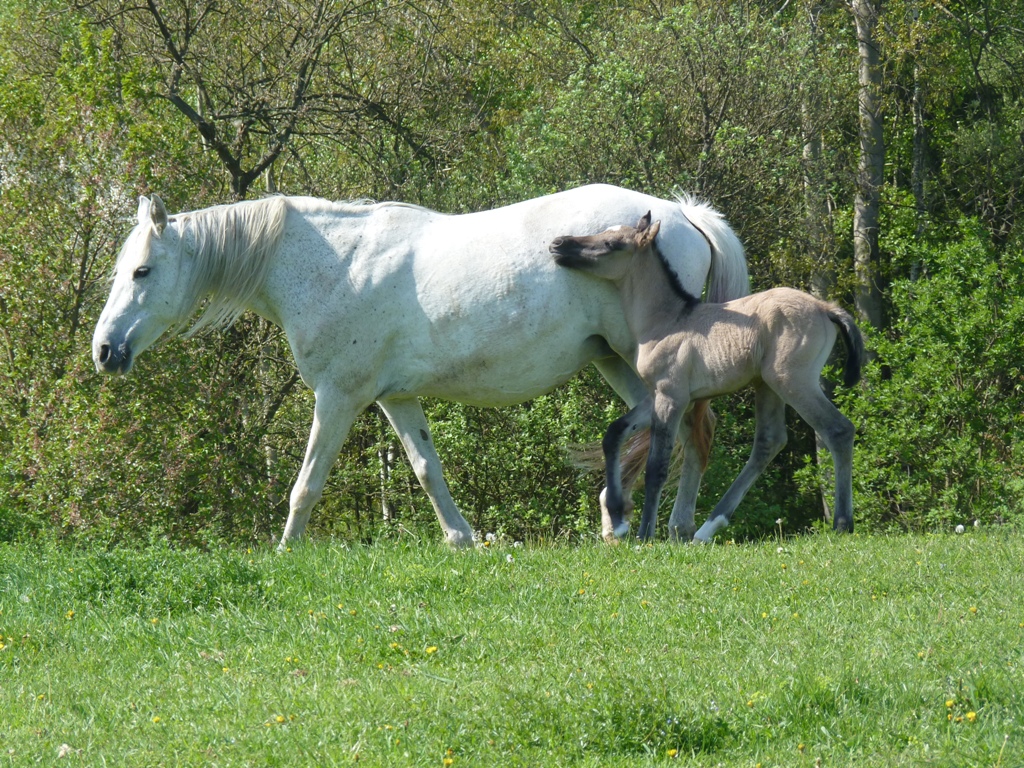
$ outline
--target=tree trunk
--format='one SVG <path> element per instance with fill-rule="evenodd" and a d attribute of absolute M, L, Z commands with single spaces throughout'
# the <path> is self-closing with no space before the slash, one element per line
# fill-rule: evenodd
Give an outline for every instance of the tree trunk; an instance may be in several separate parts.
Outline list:
<path fill-rule="evenodd" d="M 880 262 L 879 243 L 879 221 L 880 199 L 884 168 L 884 142 L 880 99 L 881 77 L 879 49 L 875 33 L 880 13 L 880 2 L 876 0 L 853 0 L 852 5 L 856 26 L 859 57 L 859 130 L 860 146 L 853 230 L 855 272 L 857 284 L 855 303 L 860 318 L 879 330 L 886 325 L 883 298 L 883 276 Z"/>
<path fill-rule="evenodd" d="M 928 136 L 924 110 L 924 97 L 920 64 L 915 60 L 913 73 L 914 80 L 912 104 L 913 114 L 913 138 L 911 184 L 915 201 L 916 215 L 916 235 L 919 239 L 924 235 L 927 223 L 927 152 Z M 920 276 L 921 264 L 916 258 L 911 267 L 910 279 L 915 280 Z"/>

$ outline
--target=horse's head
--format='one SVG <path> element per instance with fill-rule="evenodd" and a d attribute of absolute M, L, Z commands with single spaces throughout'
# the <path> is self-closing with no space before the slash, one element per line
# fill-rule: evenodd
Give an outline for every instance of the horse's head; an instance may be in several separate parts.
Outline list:
<path fill-rule="evenodd" d="M 182 295 L 186 281 L 182 261 L 179 237 L 160 198 L 154 195 L 151 199 L 140 197 L 137 223 L 123 246 L 117 261 L 109 295 L 96 327 L 93 339 L 93 359 L 98 371 L 110 374 L 124 374 L 129 371 L 136 357 L 155 342 L 168 328 L 182 321 L 182 315 L 192 307 Z"/>
<path fill-rule="evenodd" d="M 634 256 L 646 250 L 653 244 L 660 227 L 660 221 L 651 222 L 651 213 L 647 212 L 639 221 L 636 227 L 618 225 L 595 235 L 583 236 L 567 236 L 557 238 L 548 246 L 556 262 L 561 266 L 582 270 L 612 281 L 620 280 L 627 272 Z"/>

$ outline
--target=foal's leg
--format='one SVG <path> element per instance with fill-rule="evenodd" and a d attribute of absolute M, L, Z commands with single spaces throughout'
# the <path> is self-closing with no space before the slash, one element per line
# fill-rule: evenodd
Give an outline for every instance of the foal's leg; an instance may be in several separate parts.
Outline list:
<path fill-rule="evenodd" d="M 442 467 L 431 437 L 428 424 L 419 401 L 414 398 L 388 398 L 377 401 L 401 440 L 414 472 L 432 504 L 448 544 L 458 547 L 472 545 L 472 528 L 459 511 L 444 480 Z"/>
<path fill-rule="evenodd" d="M 303 535 L 312 510 L 321 497 L 327 478 L 355 418 L 365 405 L 331 389 L 317 389 L 313 421 L 304 461 L 290 495 L 290 511 L 277 551 L 285 551 L 289 543 L 298 539 Z"/>
<path fill-rule="evenodd" d="M 694 535 L 694 542 L 708 543 L 718 531 L 727 526 L 734 511 L 755 481 L 786 443 L 785 404 L 782 398 L 763 382 L 755 385 L 755 417 L 756 421 L 754 441 L 751 454 L 746 464 L 712 512 L 708 519 Z"/>
<path fill-rule="evenodd" d="M 688 404 L 687 400 L 677 401 L 662 392 L 656 392 L 654 396 L 654 406 L 652 415 L 650 448 L 645 473 L 645 497 L 638 537 L 645 540 L 654 537 L 661 494 L 669 472 L 672 452 L 679 429 L 681 418 Z"/>
<path fill-rule="evenodd" d="M 834 463 L 835 489 L 833 527 L 838 532 L 853 532 L 852 491 L 852 464 L 855 427 L 826 397 L 816 378 L 807 388 L 786 393 L 787 400 L 804 420 L 815 430 L 831 453 Z"/>
<path fill-rule="evenodd" d="M 706 469 L 714 427 L 715 417 L 709 406 L 701 405 L 709 401 L 697 401 L 692 408 L 683 416 L 679 440 L 682 445 L 683 455 L 683 463 L 676 497 L 668 524 L 668 535 L 672 541 L 691 541 L 696 531 L 696 526 L 694 521 L 696 501 L 703 475 Z M 701 440 L 695 439 L 698 434 L 702 436 Z"/>
<path fill-rule="evenodd" d="M 628 500 L 625 495 L 629 490 L 623 488 L 621 475 L 620 454 L 623 441 L 638 430 L 650 425 L 653 401 L 649 396 L 624 416 L 616 420 L 607 428 L 602 444 L 605 459 L 606 479 L 605 489 L 601 492 L 602 522 L 602 535 L 608 542 L 613 537 L 619 540 L 628 534 L 630 524 L 624 519 Z"/>
<path fill-rule="evenodd" d="M 669 537 L 689 542 L 696 530 L 694 515 L 698 492 L 706 466 L 706 458 L 686 441 L 687 434 L 682 434 L 683 461 L 680 472 L 678 490 L 669 523 Z M 629 365 L 618 356 L 594 361 L 595 366 L 617 393 L 632 407 L 647 397 L 648 391 L 642 381 Z M 604 504 L 602 504 L 602 534 L 606 538 L 612 527 Z M 705 418 L 705 427 L 713 432 L 714 414 L 708 407 Z M 628 502 L 629 489 L 623 489 Z"/>

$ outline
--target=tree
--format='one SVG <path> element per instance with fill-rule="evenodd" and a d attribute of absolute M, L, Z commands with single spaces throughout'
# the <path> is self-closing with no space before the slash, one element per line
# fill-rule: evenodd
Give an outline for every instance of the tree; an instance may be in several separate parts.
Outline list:
<path fill-rule="evenodd" d="M 880 3 L 873 0 L 853 0 L 852 5 L 857 34 L 860 86 L 858 103 L 860 144 L 853 226 L 854 259 L 857 283 L 856 306 L 862 319 L 878 330 L 885 327 L 883 286 L 884 279 L 879 248 L 879 219 L 881 194 L 884 177 L 885 149 L 881 108 L 881 78 L 880 55 L 876 32 L 880 11 Z"/>

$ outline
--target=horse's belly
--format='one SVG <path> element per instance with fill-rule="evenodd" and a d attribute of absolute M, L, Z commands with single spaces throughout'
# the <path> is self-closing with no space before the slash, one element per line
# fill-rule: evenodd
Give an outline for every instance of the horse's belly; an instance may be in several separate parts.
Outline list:
<path fill-rule="evenodd" d="M 499 406 L 520 403 L 544 394 L 565 382 L 595 358 L 610 354 L 610 350 L 599 336 L 586 337 L 582 336 L 569 344 L 545 344 L 541 342 L 528 346 L 494 343 L 488 347 L 458 352 L 453 350 L 426 359 L 422 358 L 396 372 L 389 389 L 396 393 L 439 398 L 479 406 Z"/>

